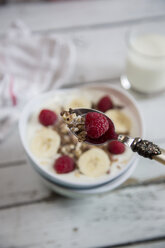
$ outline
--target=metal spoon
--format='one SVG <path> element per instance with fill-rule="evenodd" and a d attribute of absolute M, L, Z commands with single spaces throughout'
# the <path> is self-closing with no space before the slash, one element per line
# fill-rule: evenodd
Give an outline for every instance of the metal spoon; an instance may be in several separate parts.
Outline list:
<path fill-rule="evenodd" d="M 165 165 L 165 151 L 155 144 L 147 140 L 143 140 L 139 137 L 133 138 L 126 135 L 120 134 L 115 138 L 119 141 L 130 148 L 134 152 L 136 152 L 141 156 L 148 158 L 153 159 Z M 107 119 L 111 121 L 110 118 L 103 113 L 97 110 L 93 109 L 90 109 L 80 108 L 78 109 L 73 109 L 72 111 L 77 115 L 84 116 L 88 113 L 91 112 L 95 112 L 100 113 L 106 117 Z M 89 140 L 85 140 L 86 143 L 91 144 L 99 145 L 99 143 L 98 142 L 94 143 Z M 111 140 L 106 140 L 100 143 L 101 144 L 106 143 L 110 141 Z M 71 131 L 76 137 L 77 135 L 75 132 Z"/>

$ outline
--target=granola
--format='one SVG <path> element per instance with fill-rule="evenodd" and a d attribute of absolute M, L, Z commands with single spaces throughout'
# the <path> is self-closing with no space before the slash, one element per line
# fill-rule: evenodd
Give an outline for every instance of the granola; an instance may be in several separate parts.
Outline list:
<path fill-rule="evenodd" d="M 77 136 L 79 142 L 81 142 L 85 140 L 86 138 L 87 133 L 85 129 L 85 118 L 83 116 L 77 115 L 76 114 L 74 111 L 75 110 L 69 109 L 69 111 L 65 111 L 61 112 L 61 116 L 62 116 L 64 121 L 67 125 L 70 130 Z"/>

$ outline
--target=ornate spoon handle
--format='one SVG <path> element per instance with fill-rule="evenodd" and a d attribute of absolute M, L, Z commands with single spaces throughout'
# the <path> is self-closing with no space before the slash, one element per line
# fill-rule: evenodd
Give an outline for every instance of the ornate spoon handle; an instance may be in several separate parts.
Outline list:
<path fill-rule="evenodd" d="M 118 136 L 118 140 L 131 148 L 133 152 L 137 152 L 140 156 L 142 156 L 146 158 L 153 159 L 165 165 L 165 150 L 164 150 L 160 148 L 155 144 L 147 140 L 143 140 L 140 138 L 132 138 L 128 136 L 120 135 Z"/>
<path fill-rule="evenodd" d="M 152 158 L 160 163 L 164 164 L 165 166 L 165 150 L 163 149 L 161 149 L 161 154 L 156 156 L 152 156 L 154 157 Z"/>

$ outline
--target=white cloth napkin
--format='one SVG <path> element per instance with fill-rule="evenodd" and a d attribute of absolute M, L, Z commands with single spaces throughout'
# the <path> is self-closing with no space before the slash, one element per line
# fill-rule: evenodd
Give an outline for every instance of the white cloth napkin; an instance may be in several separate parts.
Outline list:
<path fill-rule="evenodd" d="M 75 66 L 76 50 L 72 42 L 53 35 L 42 36 L 32 34 L 27 26 L 19 20 L 12 25 L 6 33 L 0 40 L 0 141 L 2 141 L 10 130 L 18 118 L 23 105 L 29 99 L 33 97 L 37 94 L 54 88 L 58 88 L 64 85 L 71 74 Z"/>

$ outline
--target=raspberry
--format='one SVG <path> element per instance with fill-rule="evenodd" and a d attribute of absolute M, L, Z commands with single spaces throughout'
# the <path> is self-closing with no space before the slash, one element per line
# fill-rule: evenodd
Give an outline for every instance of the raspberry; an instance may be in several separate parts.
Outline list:
<path fill-rule="evenodd" d="M 102 136 L 109 128 L 109 123 L 107 119 L 103 114 L 94 112 L 90 112 L 86 115 L 85 122 L 85 128 L 87 132 L 87 136 L 89 136 L 91 138 L 96 139 Z"/>
<path fill-rule="evenodd" d="M 106 138 L 106 140 L 116 140 L 118 136 L 116 132 L 115 133 L 115 128 L 113 122 L 112 123 L 111 119 L 108 118 L 109 125 L 109 129 L 108 130 L 105 134 Z"/>
<path fill-rule="evenodd" d="M 116 140 L 112 141 L 111 141 L 108 146 L 108 149 L 110 153 L 115 154 L 120 154 L 124 153 L 125 149 L 125 148 L 124 144 Z"/>
<path fill-rule="evenodd" d="M 74 170 L 75 169 L 75 165 L 74 160 L 70 157 L 66 155 L 64 155 L 60 157 L 55 161 L 54 166 L 54 168 L 58 174 L 61 174 L 68 173 Z"/>
<path fill-rule="evenodd" d="M 39 120 L 42 125 L 47 126 L 52 125 L 56 122 L 57 118 L 57 117 L 56 113 L 52 111 L 47 109 L 43 109 L 43 111 L 42 109 L 39 115 Z"/>
<path fill-rule="evenodd" d="M 102 97 L 99 101 L 97 105 L 98 110 L 103 112 L 107 112 L 106 111 L 113 108 L 113 103 L 110 97 L 109 96 L 106 96 Z"/>
<path fill-rule="evenodd" d="M 117 140 L 118 135 L 116 134 L 114 125 L 112 121 L 109 118 L 107 119 L 109 123 L 109 129 L 100 137 L 96 139 L 92 139 L 89 137 L 86 138 L 86 141 L 93 144 L 102 144 L 108 141 L 113 140 Z"/>

